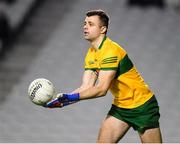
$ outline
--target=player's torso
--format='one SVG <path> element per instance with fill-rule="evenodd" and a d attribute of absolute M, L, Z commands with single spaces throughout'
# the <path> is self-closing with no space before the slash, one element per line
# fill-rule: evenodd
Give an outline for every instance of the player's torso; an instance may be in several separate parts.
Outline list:
<path fill-rule="evenodd" d="M 89 50 L 85 60 L 85 69 L 90 69 L 98 71 L 101 70 L 115 70 L 117 71 L 115 79 L 112 82 L 110 89 L 114 97 L 113 104 L 119 107 L 126 108 L 134 108 L 143 104 L 153 96 L 153 94 L 149 89 L 133 64 L 129 58 L 125 50 L 117 44 L 112 41 L 108 38 L 105 38 L 103 42 L 102 47 L 98 50 L 91 48 Z"/>

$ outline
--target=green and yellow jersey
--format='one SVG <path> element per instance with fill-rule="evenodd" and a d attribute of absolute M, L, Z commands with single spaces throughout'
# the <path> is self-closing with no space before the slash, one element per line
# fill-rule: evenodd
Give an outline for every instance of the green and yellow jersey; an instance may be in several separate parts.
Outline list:
<path fill-rule="evenodd" d="M 153 95 L 152 91 L 149 89 L 147 84 L 146 84 L 134 65 L 128 56 L 126 51 L 120 46 L 105 36 L 98 50 L 94 48 L 90 47 L 86 56 L 85 61 L 85 70 L 91 70 L 95 71 L 104 70 L 115 70 L 116 72 L 116 76 L 113 80 L 110 87 L 110 90 L 114 97 L 113 104 L 117 106 L 117 107 L 130 109 L 135 108 L 143 104 L 150 99 Z"/>

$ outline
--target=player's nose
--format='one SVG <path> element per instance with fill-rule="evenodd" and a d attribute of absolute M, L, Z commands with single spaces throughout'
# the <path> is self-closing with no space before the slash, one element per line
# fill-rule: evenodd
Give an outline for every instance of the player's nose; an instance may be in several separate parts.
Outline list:
<path fill-rule="evenodd" d="M 84 30 L 87 30 L 88 28 L 87 24 L 86 23 L 83 27 Z"/>

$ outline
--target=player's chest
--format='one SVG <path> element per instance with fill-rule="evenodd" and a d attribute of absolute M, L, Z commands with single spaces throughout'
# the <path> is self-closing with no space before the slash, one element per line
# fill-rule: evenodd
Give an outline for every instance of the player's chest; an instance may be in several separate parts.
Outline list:
<path fill-rule="evenodd" d="M 91 53 L 91 55 L 89 57 L 88 62 L 90 66 L 96 68 L 100 68 L 102 59 L 102 53 L 100 52 L 95 52 Z"/>

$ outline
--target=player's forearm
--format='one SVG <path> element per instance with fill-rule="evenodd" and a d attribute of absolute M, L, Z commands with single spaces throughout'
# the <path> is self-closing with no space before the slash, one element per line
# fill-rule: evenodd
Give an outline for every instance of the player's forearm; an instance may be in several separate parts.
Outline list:
<path fill-rule="evenodd" d="M 80 98 L 79 96 L 80 100 L 87 99 L 95 98 L 103 96 L 105 96 L 107 92 L 107 90 L 102 88 L 103 87 L 96 86 L 92 86 L 94 87 L 91 87 L 85 90 L 80 92 Z"/>
<path fill-rule="evenodd" d="M 72 104 L 79 101 L 80 100 L 87 99 L 96 98 L 102 96 L 104 96 L 106 94 L 107 90 L 102 87 L 96 86 L 92 86 L 94 87 L 89 87 L 88 89 L 81 91 L 83 92 L 78 93 L 74 93 L 68 94 L 62 93 L 56 98 L 46 104 L 45 107 L 52 108 L 59 107 L 63 107 L 67 105 Z"/>
<path fill-rule="evenodd" d="M 72 92 L 70 93 L 81 93 L 81 92 L 86 90 L 90 88 L 92 86 L 88 85 L 83 86 L 85 85 L 82 85 L 82 86 L 76 89 Z"/>
<path fill-rule="evenodd" d="M 72 93 L 80 93 L 81 89 L 81 88 L 82 87 L 78 88 L 71 92 Z"/>

